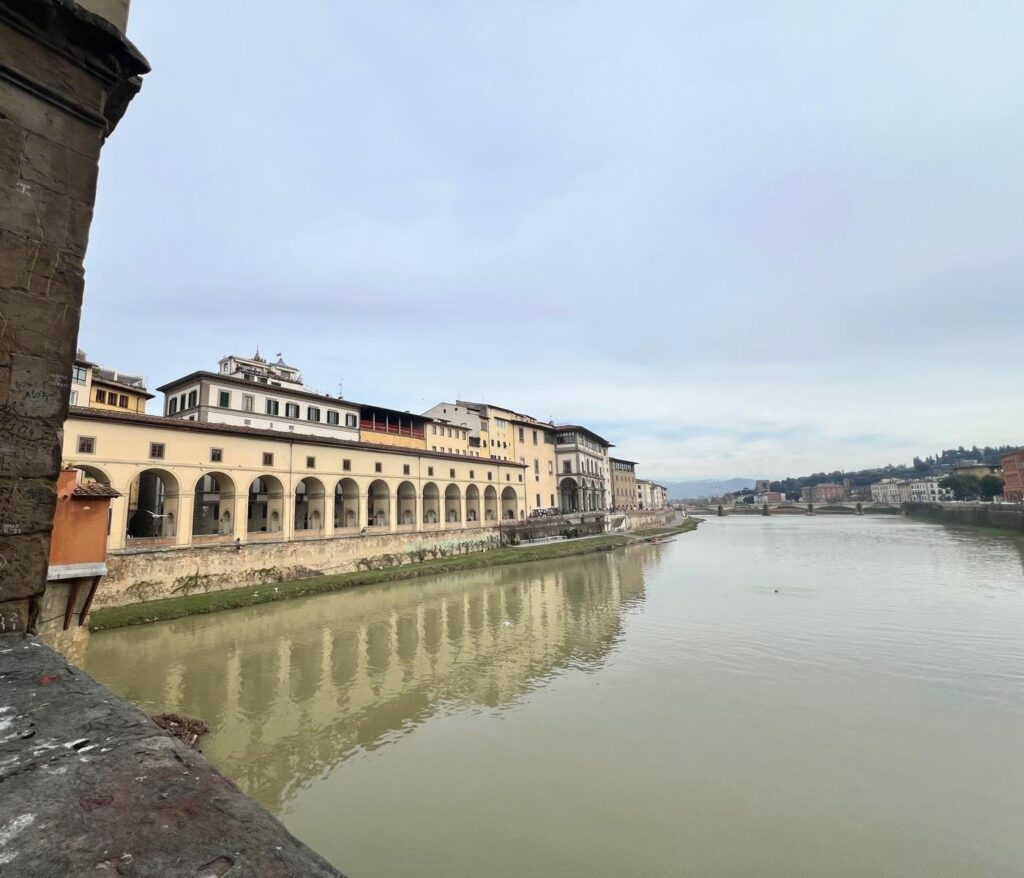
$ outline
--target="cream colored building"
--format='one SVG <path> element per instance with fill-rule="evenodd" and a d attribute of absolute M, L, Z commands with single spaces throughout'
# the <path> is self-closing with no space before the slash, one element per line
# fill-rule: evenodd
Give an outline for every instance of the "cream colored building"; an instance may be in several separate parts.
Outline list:
<path fill-rule="evenodd" d="M 69 405 L 102 409 L 145 413 L 147 402 L 155 396 L 148 392 L 144 377 L 92 363 L 80 349 L 78 350 L 73 366 Z"/>
<path fill-rule="evenodd" d="M 611 508 L 618 511 L 638 509 L 638 504 L 635 471 L 636 463 L 618 458 L 609 458 L 611 478 Z"/>
<path fill-rule="evenodd" d="M 459 400 L 454 403 L 439 403 L 423 414 L 438 422 L 468 431 L 469 450 L 489 459 L 517 462 L 526 467 L 526 499 L 528 513 L 558 506 L 555 437 L 555 428 L 550 424 L 513 410 L 488 404 Z"/>
<path fill-rule="evenodd" d="M 556 464 L 559 481 L 559 507 L 563 513 L 604 511 L 611 505 L 611 487 L 609 450 L 613 445 L 592 431 L 579 425 L 563 425 L 555 427 Z"/>
<path fill-rule="evenodd" d="M 84 473 L 82 477 L 111 485 L 123 495 L 111 504 L 110 548 L 263 540 L 284 540 L 357 534 L 457 529 L 497 526 L 500 521 L 526 518 L 527 468 L 516 462 L 479 459 L 461 455 L 267 429 L 91 409 L 71 408 L 64 432 L 63 458 Z"/>

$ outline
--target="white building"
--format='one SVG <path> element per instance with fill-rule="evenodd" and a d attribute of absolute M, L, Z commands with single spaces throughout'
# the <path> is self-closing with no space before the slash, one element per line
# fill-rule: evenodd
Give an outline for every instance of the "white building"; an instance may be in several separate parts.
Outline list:
<path fill-rule="evenodd" d="M 589 512 L 607 510 L 612 504 L 609 449 L 614 446 L 595 432 L 578 425 L 559 425 L 554 427 L 555 435 L 556 467 L 559 480 L 559 506 L 562 512 Z"/>
<path fill-rule="evenodd" d="M 872 502 L 896 505 L 907 502 L 937 503 L 952 500 L 954 495 L 951 490 L 939 487 L 939 477 L 928 477 L 919 479 L 884 479 L 877 483 L 871 485 Z"/>
<path fill-rule="evenodd" d="M 307 389 L 303 384 L 300 372 L 279 358 L 276 363 L 269 363 L 257 354 L 252 359 L 231 355 L 220 360 L 218 372 L 197 371 L 157 388 L 165 395 L 164 412 L 166 416 L 198 421 L 294 432 L 358 441 L 360 437 L 360 405 Z"/>

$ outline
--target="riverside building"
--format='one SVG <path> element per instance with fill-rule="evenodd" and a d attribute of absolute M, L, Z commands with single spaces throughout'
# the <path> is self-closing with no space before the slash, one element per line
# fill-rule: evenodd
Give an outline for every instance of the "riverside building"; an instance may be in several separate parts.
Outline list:
<path fill-rule="evenodd" d="M 617 511 L 638 509 L 639 505 L 635 472 L 636 462 L 615 458 L 609 458 L 611 479 L 612 509 Z"/>
<path fill-rule="evenodd" d="M 950 489 L 939 487 L 939 477 L 926 477 L 919 479 L 884 479 L 877 483 L 871 485 L 871 498 L 873 502 L 897 505 L 906 502 L 924 502 L 935 503 L 953 500 L 953 493 Z"/>
<path fill-rule="evenodd" d="M 462 430 L 468 432 L 469 454 L 492 459 L 517 462 L 527 468 L 526 480 L 527 488 L 526 495 L 528 514 L 537 509 L 558 507 L 557 491 L 555 429 L 553 425 L 510 409 L 489 404 L 458 400 L 454 403 L 441 402 L 424 412 L 424 416 L 436 420 L 438 429 L 447 432 Z"/>
<path fill-rule="evenodd" d="M 611 505 L 611 489 L 609 449 L 615 446 L 588 428 L 577 425 L 562 425 L 555 427 L 556 468 L 558 473 L 559 501 L 560 510 L 564 513 L 603 511 Z"/>

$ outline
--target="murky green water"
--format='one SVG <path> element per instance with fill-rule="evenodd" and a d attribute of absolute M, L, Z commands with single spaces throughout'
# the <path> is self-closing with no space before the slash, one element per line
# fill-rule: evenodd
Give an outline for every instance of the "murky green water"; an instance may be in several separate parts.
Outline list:
<path fill-rule="evenodd" d="M 1014 540 L 904 520 L 824 517 L 715 519 L 668 545 L 371 588 L 93 636 L 85 669 L 151 712 L 168 708 L 206 719 L 214 727 L 203 752 L 307 842 L 356 878 L 383 876 L 929 876 L 1019 876 L 1024 874 L 1024 548 Z"/>

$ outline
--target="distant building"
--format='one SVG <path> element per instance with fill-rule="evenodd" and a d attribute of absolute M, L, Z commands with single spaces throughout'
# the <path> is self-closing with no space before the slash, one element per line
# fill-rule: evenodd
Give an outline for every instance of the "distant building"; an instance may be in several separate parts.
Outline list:
<path fill-rule="evenodd" d="M 785 499 L 785 494 L 782 492 L 766 490 L 755 495 L 755 502 L 758 504 L 762 504 L 766 503 L 773 504 L 782 503 Z"/>
<path fill-rule="evenodd" d="M 651 494 L 652 504 L 652 508 L 660 509 L 668 507 L 668 488 L 656 483 L 652 483 Z"/>
<path fill-rule="evenodd" d="M 801 503 L 825 504 L 843 501 L 847 496 L 847 490 L 842 484 L 824 483 L 818 485 L 803 487 L 801 495 Z"/>
<path fill-rule="evenodd" d="M 1002 456 L 1001 460 L 1004 482 L 1003 498 L 1009 502 L 1024 503 L 1024 448 L 1020 448 Z"/>
<path fill-rule="evenodd" d="M 1001 467 L 985 464 L 978 461 L 970 460 L 968 461 L 961 461 L 954 465 L 953 469 L 954 475 L 969 476 L 973 476 L 979 479 L 989 475 L 994 475 L 1001 478 L 1002 472 Z"/>
<path fill-rule="evenodd" d="M 96 364 L 88 360 L 84 352 L 79 350 L 74 361 L 69 405 L 109 410 L 117 410 L 145 414 L 147 401 L 155 396 L 148 392 L 143 377 Z"/>
<path fill-rule="evenodd" d="M 632 510 L 638 508 L 637 485 L 635 474 L 636 462 L 614 458 L 610 459 L 612 489 L 611 487 L 612 499 L 611 508 L 615 510 Z"/>
<path fill-rule="evenodd" d="M 771 490 L 769 480 L 755 480 L 755 495 L 767 494 Z"/>
<path fill-rule="evenodd" d="M 935 503 L 953 500 L 953 493 L 950 489 L 939 487 L 939 477 L 926 477 L 918 479 L 884 479 L 871 486 L 871 498 L 873 502 L 897 505 L 907 502 Z"/>

